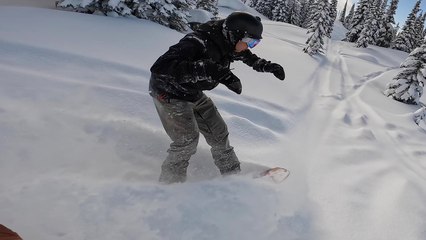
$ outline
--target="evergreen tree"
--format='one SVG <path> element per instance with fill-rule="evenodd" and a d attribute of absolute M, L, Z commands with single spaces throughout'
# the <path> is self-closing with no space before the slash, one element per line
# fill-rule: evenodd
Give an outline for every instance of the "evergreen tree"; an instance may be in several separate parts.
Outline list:
<path fill-rule="evenodd" d="M 340 15 L 339 20 L 341 22 L 344 24 L 345 23 L 345 19 L 346 15 L 347 5 L 348 1 L 346 1 L 344 6 L 343 10 Z"/>
<path fill-rule="evenodd" d="M 353 4 L 350 10 L 348 15 L 346 16 L 344 24 L 345 28 L 350 30 L 352 27 L 351 23 L 353 20 L 355 9 L 354 11 L 355 7 L 355 4 Z"/>
<path fill-rule="evenodd" d="M 410 13 L 400 34 L 398 34 L 393 47 L 395 49 L 403 51 L 408 52 L 412 51 L 415 45 L 416 33 L 416 22 L 417 18 L 416 16 L 420 9 L 420 4 L 421 0 L 418 0 L 415 5 L 411 13 Z"/>
<path fill-rule="evenodd" d="M 418 17 L 416 21 L 415 28 L 415 32 L 417 33 L 415 36 L 413 49 L 419 47 L 422 43 L 425 36 L 424 33 L 424 28 L 426 17 L 426 12 L 425 14 L 421 13 Z"/>
<path fill-rule="evenodd" d="M 259 0 L 251 0 L 249 6 L 253 8 L 256 8 L 257 5 Z"/>
<path fill-rule="evenodd" d="M 384 19 L 383 18 L 384 14 L 382 6 L 382 0 L 375 0 L 372 4 L 370 8 L 370 13 L 369 17 L 371 18 L 371 39 L 370 44 L 377 45 L 377 43 L 379 36 L 380 29 L 383 27 L 383 23 Z"/>
<path fill-rule="evenodd" d="M 356 47 L 361 47 L 365 48 L 368 47 L 369 43 L 372 43 L 373 39 L 374 29 L 374 25 L 375 18 L 374 14 L 375 8 L 375 3 L 371 3 L 373 4 L 369 4 L 369 5 L 366 12 L 365 13 L 367 17 L 366 21 L 364 23 L 363 28 L 361 32 L 359 37 L 356 42 Z"/>
<path fill-rule="evenodd" d="M 354 14 L 354 16 L 351 22 L 351 28 L 349 32 L 347 32 L 346 37 L 346 41 L 352 42 L 356 42 L 359 37 L 360 34 L 364 27 L 365 22 L 368 17 L 367 13 L 368 13 L 369 4 L 370 0 L 360 0 L 357 8 Z"/>
<path fill-rule="evenodd" d="M 384 14 L 386 12 L 387 2 L 389 0 L 384 0 L 381 2 L 380 9 Z"/>
<path fill-rule="evenodd" d="M 335 19 L 336 21 L 337 13 L 337 6 L 338 0 L 331 0 L 331 2 L 328 2 L 329 14 L 329 21 L 327 31 L 327 37 L 330 37 L 331 39 L 331 34 L 333 30 Z"/>
<path fill-rule="evenodd" d="M 315 0 L 306 0 L 302 6 L 301 21 L 301 23 L 302 27 L 307 28 L 309 27 L 310 22 L 312 18 L 313 13 L 315 12 L 315 8 L 316 4 L 315 5 Z"/>
<path fill-rule="evenodd" d="M 394 39 L 395 29 L 392 24 L 395 24 L 394 16 L 396 12 L 399 0 L 391 0 L 391 3 L 388 9 L 385 14 L 384 14 L 378 31 L 378 35 L 376 43 L 377 46 L 388 48 L 390 47 L 393 40 Z"/>
<path fill-rule="evenodd" d="M 277 1 L 271 0 L 258 0 L 255 6 L 254 5 L 255 10 L 270 19 L 272 19 L 273 15 L 272 11 L 276 6 L 273 4 Z"/>
<path fill-rule="evenodd" d="M 272 16 L 271 20 L 281 22 L 286 22 L 288 13 L 285 11 L 288 10 L 284 7 L 285 5 L 285 0 L 275 0 L 274 5 L 275 6 L 272 11 Z"/>
<path fill-rule="evenodd" d="M 216 0 L 198 0 L 196 6 L 197 9 L 202 9 L 212 13 L 215 16 L 219 15 L 218 14 L 218 6 L 217 8 L 218 1 Z"/>
<path fill-rule="evenodd" d="M 396 25 L 392 34 L 392 38 L 394 41 L 391 42 L 391 48 L 395 47 L 394 46 L 395 40 L 397 38 L 398 33 L 399 33 L 401 28 L 399 23 L 399 21 Z"/>
<path fill-rule="evenodd" d="M 422 125 L 421 124 L 423 121 L 423 125 L 426 126 L 426 107 L 423 106 L 423 107 L 418 110 L 413 114 L 413 118 L 414 122 L 418 125 Z"/>
<path fill-rule="evenodd" d="M 150 20 L 180 31 L 183 31 L 187 29 L 187 21 L 189 6 L 187 0 L 153 0 L 149 1 L 135 0 L 117 0 L 113 1 L 107 0 L 59 0 L 57 4 L 57 8 L 70 8 L 79 12 L 89 13 L 91 14 L 97 12 L 105 15 L 124 16 L 134 16 L 136 17 Z"/>
<path fill-rule="evenodd" d="M 319 53 L 323 53 L 324 43 L 324 39 L 327 34 L 326 30 L 328 26 L 329 21 L 328 2 L 327 0 L 318 0 L 315 5 L 315 11 L 312 17 L 309 28 L 307 34 L 311 33 L 310 37 L 306 40 L 307 46 L 302 50 L 310 55 L 314 55 Z"/>
<path fill-rule="evenodd" d="M 387 89 L 385 91 L 386 96 L 392 97 L 396 100 L 409 104 L 418 104 L 423 93 L 423 88 L 425 84 L 426 72 L 426 42 L 424 41 L 422 45 L 410 53 L 408 57 L 401 65 L 402 71 L 398 73 L 396 77 L 387 85 Z"/>
<path fill-rule="evenodd" d="M 285 6 L 287 14 L 288 14 L 287 17 L 286 21 L 287 23 L 299 26 L 301 24 L 300 22 L 301 16 L 300 18 L 301 6 L 299 0 L 287 0 Z"/>

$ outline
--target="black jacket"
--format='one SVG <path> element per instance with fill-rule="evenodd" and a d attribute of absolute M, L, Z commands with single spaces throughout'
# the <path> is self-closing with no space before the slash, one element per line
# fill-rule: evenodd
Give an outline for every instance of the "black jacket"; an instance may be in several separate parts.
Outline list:
<path fill-rule="evenodd" d="M 235 53 L 235 44 L 231 43 L 225 36 L 223 29 L 224 20 L 219 20 L 209 22 L 201 25 L 195 32 L 188 34 L 176 44 L 170 47 L 168 51 L 160 57 L 158 59 L 151 68 L 150 93 L 153 97 L 161 96 L 164 98 L 194 101 L 198 100 L 202 95 L 202 90 L 210 90 L 216 87 L 219 83 L 219 79 L 210 78 L 206 79 L 206 76 L 201 76 L 194 71 L 196 62 L 211 60 L 223 67 L 229 70 L 230 63 L 236 60 L 240 60 L 254 69 L 261 72 L 267 61 L 258 57 L 254 54 L 247 50 L 240 53 Z"/>

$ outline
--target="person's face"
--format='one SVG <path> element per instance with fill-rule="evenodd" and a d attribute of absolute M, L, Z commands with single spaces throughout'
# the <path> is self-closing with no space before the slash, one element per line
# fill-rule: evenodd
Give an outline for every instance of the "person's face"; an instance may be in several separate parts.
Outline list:
<path fill-rule="evenodd" d="M 260 39 L 250 38 L 251 37 L 246 37 L 239 41 L 238 41 L 235 47 L 235 52 L 241 52 L 247 50 L 249 48 L 253 48 L 258 44 L 260 43 Z"/>
<path fill-rule="evenodd" d="M 240 52 L 244 51 L 248 49 L 248 45 L 247 43 L 242 41 L 241 39 L 240 41 L 238 41 L 235 47 L 235 52 L 239 53 Z"/>

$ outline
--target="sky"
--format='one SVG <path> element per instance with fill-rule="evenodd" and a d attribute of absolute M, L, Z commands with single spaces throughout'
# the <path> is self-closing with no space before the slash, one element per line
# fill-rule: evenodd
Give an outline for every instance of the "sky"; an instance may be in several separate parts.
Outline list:
<path fill-rule="evenodd" d="M 401 27 L 403 26 L 409 14 L 413 8 L 417 0 L 400 0 L 398 6 L 397 11 L 395 17 L 395 22 L 397 23 L 399 22 Z M 348 12 L 352 3 L 356 3 L 359 1 L 355 0 L 349 0 L 348 3 L 348 8 L 347 12 Z M 339 5 L 340 9 L 342 9 L 346 1 L 347 0 L 339 0 Z M 426 1 L 421 2 L 421 8 L 422 10 L 426 10 Z M 388 0 L 388 4 L 389 4 L 391 0 Z"/>

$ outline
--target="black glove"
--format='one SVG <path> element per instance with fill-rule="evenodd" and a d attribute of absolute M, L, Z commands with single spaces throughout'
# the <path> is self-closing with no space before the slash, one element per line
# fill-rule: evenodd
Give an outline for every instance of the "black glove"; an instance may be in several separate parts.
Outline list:
<path fill-rule="evenodd" d="M 200 60 L 194 63 L 193 66 L 194 71 L 195 79 L 200 80 L 205 80 L 209 79 L 209 77 L 215 80 L 218 80 L 222 78 L 229 73 L 229 69 L 225 68 L 220 65 L 209 59 L 207 60 Z"/>
<path fill-rule="evenodd" d="M 268 64 L 267 62 L 263 68 L 263 69 L 265 72 L 269 72 L 274 74 L 274 76 L 281 80 L 284 80 L 285 78 L 285 74 L 284 70 L 282 66 L 276 63 L 272 63 L 268 62 Z"/>
<path fill-rule="evenodd" d="M 242 90 L 242 85 L 240 79 L 236 76 L 230 71 L 228 69 L 228 73 L 224 76 L 221 78 L 219 82 L 223 84 L 229 89 L 234 92 L 238 94 L 241 94 Z"/>

